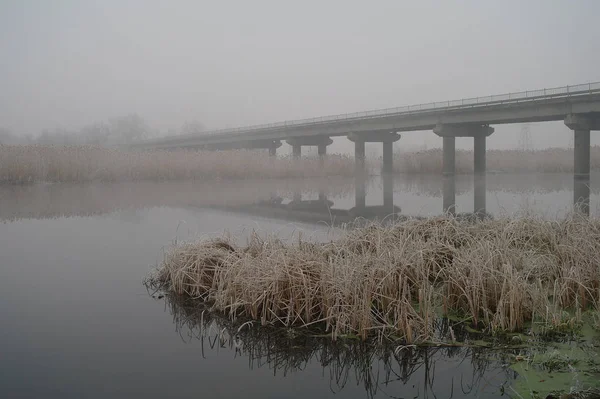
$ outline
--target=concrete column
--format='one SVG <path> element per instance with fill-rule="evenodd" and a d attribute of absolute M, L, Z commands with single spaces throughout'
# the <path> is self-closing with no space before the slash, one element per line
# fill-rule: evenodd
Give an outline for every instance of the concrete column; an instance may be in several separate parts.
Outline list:
<path fill-rule="evenodd" d="M 474 214 L 480 217 L 484 216 L 486 212 L 486 135 L 476 135 L 474 138 Z"/>
<path fill-rule="evenodd" d="M 494 128 L 487 125 L 467 124 L 463 124 L 445 125 L 440 123 L 433 129 L 435 133 L 443 138 L 443 175 L 449 179 L 444 178 L 444 203 L 443 207 L 445 212 L 455 212 L 449 211 L 455 207 L 455 137 L 474 137 L 474 181 L 475 185 L 474 206 L 475 212 L 480 211 L 485 211 L 485 202 L 486 186 L 485 182 L 486 164 L 486 137 L 490 135 L 494 132 Z"/>
<path fill-rule="evenodd" d="M 474 214 L 482 218 L 486 215 L 486 178 L 485 174 L 474 174 Z"/>
<path fill-rule="evenodd" d="M 486 173 L 486 136 L 482 135 L 477 135 L 479 136 L 474 136 L 474 173 L 480 175 Z"/>
<path fill-rule="evenodd" d="M 600 130 L 600 117 L 596 114 L 570 114 L 565 117 L 564 124 L 574 131 L 574 209 L 589 216 L 590 171 L 590 131 L 596 131 Z"/>
<path fill-rule="evenodd" d="M 365 169 L 365 141 L 360 140 L 356 140 L 355 143 L 355 170 L 356 174 L 360 174 L 364 173 Z"/>
<path fill-rule="evenodd" d="M 366 206 L 366 180 L 364 174 L 357 174 L 355 177 L 355 208 L 360 211 L 364 210 Z"/>
<path fill-rule="evenodd" d="M 456 214 L 455 193 L 455 176 L 453 173 L 452 175 L 448 174 L 443 177 L 443 213 Z"/>
<path fill-rule="evenodd" d="M 301 156 L 301 145 L 297 144 L 294 144 L 292 147 L 292 151 L 294 159 L 295 158 L 300 158 Z"/>
<path fill-rule="evenodd" d="M 590 169 L 590 130 L 574 130 L 574 175 L 575 179 L 589 179 Z"/>
<path fill-rule="evenodd" d="M 321 158 L 322 157 L 326 155 L 326 150 L 327 146 L 324 144 L 319 144 L 318 147 L 318 154 Z"/>
<path fill-rule="evenodd" d="M 383 186 L 383 205 L 385 210 L 391 213 L 393 212 L 394 203 L 393 198 L 393 193 L 394 185 L 393 174 L 382 174 Z"/>
<path fill-rule="evenodd" d="M 383 141 L 383 163 L 382 174 L 393 174 L 393 142 L 389 141 Z"/>
<path fill-rule="evenodd" d="M 326 148 L 327 148 L 326 144 L 323 143 L 318 145 L 318 149 L 319 163 L 321 167 L 324 167 L 324 163 L 326 152 Z"/>
<path fill-rule="evenodd" d="M 446 176 L 455 176 L 455 137 L 449 137 L 443 136 L 443 174 Z"/>
<path fill-rule="evenodd" d="M 574 210 L 584 215 L 589 215 L 590 185 L 590 130 L 574 130 Z"/>

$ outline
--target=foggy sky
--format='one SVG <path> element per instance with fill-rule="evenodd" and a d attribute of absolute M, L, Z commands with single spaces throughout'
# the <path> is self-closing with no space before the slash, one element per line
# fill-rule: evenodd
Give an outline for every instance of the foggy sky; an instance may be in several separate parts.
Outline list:
<path fill-rule="evenodd" d="M 18 133 L 38 134 L 42 128 L 78 128 L 85 124 L 135 112 L 159 129 L 179 128 L 185 121 L 201 121 L 210 129 L 262 123 L 557 86 L 600 81 L 600 54 L 598 50 L 600 2 L 595 0 L 409 1 L 226 1 L 86 0 L 0 0 L 0 125 Z M 532 124 L 532 138 L 537 147 L 568 145 L 571 134 L 562 123 Z M 489 138 L 489 148 L 515 148 L 521 126 L 495 126 L 497 132 Z M 431 132 L 405 133 L 397 146 L 438 146 L 442 141 Z M 470 148 L 468 140 L 456 143 Z M 337 148 L 350 148 L 349 142 Z M 593 133 L 593 143 L 600 142 Z"/>

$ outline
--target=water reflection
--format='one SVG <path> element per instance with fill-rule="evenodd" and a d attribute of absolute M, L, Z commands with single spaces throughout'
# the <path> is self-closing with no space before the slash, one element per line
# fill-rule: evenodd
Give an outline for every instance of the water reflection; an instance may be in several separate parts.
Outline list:
<path fill-rule="evenodd" d="M 502 397 L 502 388 L 516 378 L 516 374 L 504 367 L 507 354 L 476 347 L 417 347 L 413 345 L 405 346 L 386 342 L 375 338 L 366 342 L 350 339 L 333 342 L 330 338 L 309 332 L 299 333 L 294 330 L 261 327 L 251 322 L 242 323 L 214 314 L 203 308 L 172 296 L 166 296 L 165 301 L 181 339 L 187 342 L 200 341 L 203 359 L 211 350 L 230 350 L 233 357 L 247 357 L 249 369 L 268 368 L 276 375 L 286 376 L 317 366 L 321 367 L 323 377 L 328 378 L 332 393 L 343 393 L 345 388 L 358 385 L 363 387 L 367 397 L 436 397 L 441 394 L 445 397 Z M 449 326 L 444 324 L 442 330 Z"/>
<path fill-rule="evenodd" d="M 590 215 L 590 180 L 588 175 L 587 178 L 574 177 L 574 195 L 573 200 L 575 209 L 579 212 L 585 215 Z"/>
<path fill-rule="evenodd" d="M 477 173 L 474 177 L 474 205 L 473 212 L 475 215 L 482 216 L 486 214 L 486 193 L 487 195 L 486 186 L 486 174 L 477 175 Z"/>
<path fill-rule="evenodd" d="M 447 213 L 456 214 L 456 179 L 454 175 L 447 175 L 443 177 L 443 204 L 442 209 L 443 213 Z"/>
<path fill-rule="evenodd" d="M 27 186 L 0 186 L 0 220 L 12 220 L 24 218 L 47 218 L 96 215 L 118 211 L 156 207 L 197 208 L 217 208 L 240 212 L 246 210 L 256 211 L 258 205 L 263 207 L 270 202 L 276 207 L 272 216 L 265 211 L 261 216 L 284 218 L 288 216 L 283 210 L 285 204 L 292 202 L 299 205 L 294 208 L 297 214 L 301 209 L 307 221 L 330 223 L 335 220 L 340 223 L 350 222 L 353 217 L 382 219 L 402 213 L 407 216 L 429 216 L 447 212 L 472 211 L 482 214 L 512 213 L 521 210 L 525 204 L 533 203 L 536 212 L 548 212 L 550 216 L 572 209 L 574 201 L 579 202 L 581 211 L 588 215 L 592 209 L 590 197 L 597 196 L 600 188 L 600 176 L 592 175 L 592 179 L 574 181 L 571 174 L 496 175 L 478 176 L 436 176 L 414 175 L 367 177 L 360 174 L 353 178 L 199 182 L 191 181 L 169 182 L 103 183 L 81 184 L 39 184 Z M 310 204 L 314 205 L 313 214 L 308 216 L 311 210 Z"/>

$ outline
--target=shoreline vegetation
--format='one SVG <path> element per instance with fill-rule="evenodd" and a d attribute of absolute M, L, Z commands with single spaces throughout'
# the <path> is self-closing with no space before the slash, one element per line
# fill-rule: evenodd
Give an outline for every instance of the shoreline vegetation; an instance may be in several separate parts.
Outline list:
<path fill-rule="evenodd" d="M 24 184 L 36 182 L 78 183 L 96 181 L 114 182 L 152 180 L 156 181 L 179 180 L 202 180 L 209 181 L 220 180 L 296 178 L 308 178 L 334 176 L 343 177 L 353 176 L 355 172 L 354 160 L 352 156 L 336 154 L 327 155 L 321 164 L 316 157 L 294 158 L 288 155 L 270 159 L 265 151 L 247 150 L 237 150 L 213 152 L 192 150 L 156 151 L 133 151 L 99 146 L 13 145 L 0 145 L 0 184 Z M 487 155 L 487 170 L 491 173 L 515 173 L 528 172 L 551 173 L 570 173 L 573 169 L 573 149 L 552 148 L 544 150 L 529 151 L 509 150 L 488 150 Z M 394 173 L 412 175 L 442 174 L 442 149 L 394 154 Z M 473 173 L 473 151 L 456 150 L 456 174 Z M 591 151 L 591 169 L 600 169 L 600 146 L 592 146 Z M 379 162 L 367 159 L 369 169 L 377 171 Z"/>
<path fill-rule="evenodd" d="M 134 151 L 96 146 L 64 146 L 24 145 L 6 146 L 0 145 L 0 183 L 19 184 L 37 182 L 137 181 L 142 180 L 202 180 L 211 181 L 227 179 L 253 179 L 300 178 L 334 176 L 352 176 L 354 172 L 354 163 L 353 158 L 341 155 L 331 155 L 325 158 L 322 165 L 316 158 L 295 159 L 288 157 L 269 158 L 265 152 L 245 150 L 217 151 L 178 150 Z"/>
<path fill-rule="evenodd" d="M 347 230 L 343 236 L 329 242 L 318 242 L 300 237 L 288 242 L 269 236 L 252 235 L 245 246 L 238 246 L 231 237 L 175 244 L 166 251 L 162 262 L 145 280 L 147 286 L 176 296 L 193 300 L 199 304 L 232 319 L 297 330 L 316 329 L 333 340 L 348 337 L 365 340 L 375 337 L 408 345 L 438 343 L 442 340 L 454 342 L 455 336 L 439 337 L 439 320 L 454 320 L 474 332 L 490 337 L 523 332 L 535 336 L 550 336 L 575 331 L 585 323 L 600 329 L 600 262 L 597 258 L 600 248 L 600 221 L 573 215 L 559 221 L 549 221 L 531 216 L 476 221 L 448 216 L 405 220 L 392 225 L 375 224 Z"/>

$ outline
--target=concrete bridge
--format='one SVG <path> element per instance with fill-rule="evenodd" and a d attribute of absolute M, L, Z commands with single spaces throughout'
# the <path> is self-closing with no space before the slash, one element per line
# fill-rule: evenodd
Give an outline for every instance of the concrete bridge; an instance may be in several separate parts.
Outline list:
<path fill-rule="evenodd" d="M 407 131 L 432 131 L 443 139 L 443 172 L 447 177 L 455 174 L 455 137 L 472 137 L 474 141 L 474 169 L 478 187 L 485 192 L 486 150 L 486 138 L 495 131 L 492 125 L 516 123 L 548 121 L 563 121 L 574 133 L 574 175 L 576 182 L 589 181 L 590 165 L 590 131 L 600 130 L 600 82 L 577 85 L 439 102 L 379 110 L 329 116 L 221 130 L 150 140 L 134 144 L 135 149 L 161 149 L 192 148 L 210 150 L 222 150 L 240 148 L 265 148 L 274 156 L 283 139 L 293 147 L 293 156 L 300 157 L 302 146 L 317 146 L 319 156 L 325 156 L 327 146 L 332 143 L 331 137 L 346 136 L 355 143 L 355 156 L 357 172 L 364 170 L 365 142 L 380 142 L 383 146 L 383 173 L 392 173 L 392 143 L 400 139 L 399 133 Z M 576 184 L 575 201 L 590 197 L 581 191 L 582 184 Z M 450 205 L 454 202 L 450 195 L 444 201 Z M 583 203 L 584 212 L 590 206 Z"/>

